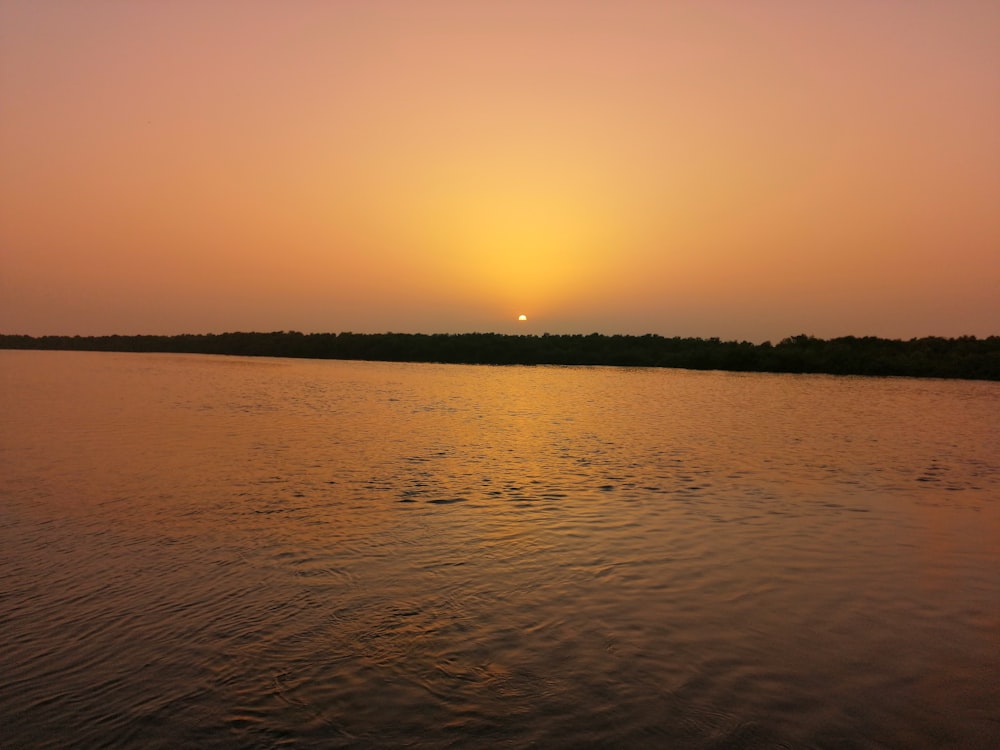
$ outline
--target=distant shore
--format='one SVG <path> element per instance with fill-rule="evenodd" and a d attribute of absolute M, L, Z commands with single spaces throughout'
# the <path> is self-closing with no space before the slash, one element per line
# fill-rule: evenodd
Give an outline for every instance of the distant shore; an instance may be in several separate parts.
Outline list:
<path fill-rule="evenodd" d="M 219 334 L 71 336 L 0 335 L 0 349 L 68 350 L 218 354 L 224 355 L 501 365 L 591 365 L 787 373 L 820 373 L 842 375 L 897 376 L 1000 380 L 1000 336 L 943 338 L 928 337 L 903 340 L 850 336 L 824 340 L 803 334 L 784 339 L 777 344 L 647 335 L 510 335 L 490 333 L 444 334 L 408 334 L 304 333 L 281 331 L 268 333 L 236 332 Z"/>

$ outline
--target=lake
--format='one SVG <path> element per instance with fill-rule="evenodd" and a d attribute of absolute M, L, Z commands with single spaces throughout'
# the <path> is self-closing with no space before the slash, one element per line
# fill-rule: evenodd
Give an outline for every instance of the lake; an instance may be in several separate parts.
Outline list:
<path fill-rule="evenodd" d="M 0 351 L 0 748 L 294 748 L 383 747 L 983 748 L 1000 746 L 1000 383 L 574 367 L 502 367 L 77 352 Z"/>

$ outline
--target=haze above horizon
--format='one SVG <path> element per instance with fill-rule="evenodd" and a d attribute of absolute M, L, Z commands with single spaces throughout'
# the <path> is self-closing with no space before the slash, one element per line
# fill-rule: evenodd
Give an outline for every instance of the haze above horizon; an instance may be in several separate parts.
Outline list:
<path fill-rule="evenodd" d="M 0 333 L 35 335 L 169 334 L 276 330 L 382 332 L 618 333 L 776 341 L 791 335 L 913 337 L 1000 334 L 1000 5 L 966 0 L 947 3 L 641 2 L 382 0 L 331 2 L 110 3 L 2 0 L 0 18 Z"/>

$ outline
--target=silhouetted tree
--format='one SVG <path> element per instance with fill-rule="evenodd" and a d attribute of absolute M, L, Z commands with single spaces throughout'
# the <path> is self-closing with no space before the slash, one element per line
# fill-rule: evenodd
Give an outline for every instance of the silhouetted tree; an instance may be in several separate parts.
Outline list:
<path fill-rule="evenodd" d="M 229 332 L 218 334 L 186 334 L 175 336 L 50 336 L 0 335 L 0 348 L 192 353 L 262 356 L 490 364 L 604 365 L 808 373 L 963 378 L 1000 380 L 1000 336 L 978 339 L 972 335 L 955 338 L 928 337 L 906 341 L 852 336 L 823 340 L 802 333 L 782 340 L 777 345 L 695 338 L 667 338 L 653 334 L 635 336 L 588 334 L 528 336 L 487 333 L 451 334 L 356 334 L 351 332 L 303 334 L 295 331 L 278 331 L 267 333 Z"/>

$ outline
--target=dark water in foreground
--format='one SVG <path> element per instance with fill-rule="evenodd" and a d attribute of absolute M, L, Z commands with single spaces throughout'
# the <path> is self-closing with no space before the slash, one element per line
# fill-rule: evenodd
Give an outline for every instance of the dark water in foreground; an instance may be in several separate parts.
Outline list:
<path fill-rule="evenodd" d="M 985 748 L 1000 744 L 1000 383 L 575 368 L 505 368 L 87 353 L 0 351 L 0 747 L 416 747 Z"/>

